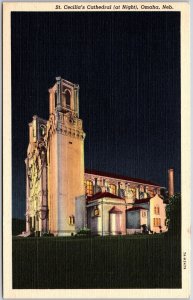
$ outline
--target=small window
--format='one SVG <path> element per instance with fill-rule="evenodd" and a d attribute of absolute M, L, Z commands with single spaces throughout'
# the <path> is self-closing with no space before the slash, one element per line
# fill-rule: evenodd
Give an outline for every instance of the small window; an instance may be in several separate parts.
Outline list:
<path fill-rule="evenodd" d="M 33 135 L 33 137 L 37 137 L 36 136 L 35 128 L 32 129 Z"/>
<path fill-rule="evenodd" d="M 57 90 L 55 93 L 55 108 L 57 105 Z"/>
<path fill-rule="evenodd" d="M 154 214 L 159 215 L 160 214 L 160 210 L 158 205 L 157 205 L 155 206 L 154 207 Z"/>
<path fill-rule="evenodd" d="M 154 218 L 153 221 L 153 226 L 156 227 L 157 227 L 161 226 L 161 219 L 159 218 Z"/>
<path fill-rule="evenodd" d="M 74 225 L 75 223 L 75 218 L 72 214 L 72 216 L 69 216 L 69 225 Z"/>
<path fill-rule="evenodd" d="M 92 196 L 93 194 L 93 184 L 91 180 L 87 180 L 86 182 L 85 180 L 85 192 L 87 196 Z"/>

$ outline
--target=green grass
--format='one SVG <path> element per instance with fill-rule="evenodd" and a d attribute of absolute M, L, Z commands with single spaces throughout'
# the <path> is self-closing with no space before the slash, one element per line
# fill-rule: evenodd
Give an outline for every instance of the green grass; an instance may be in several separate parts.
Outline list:
<path fill-rule="evenodd" d="M 158 288 L 181 288 L 181 263 L 180 238 L 177 236 L 158 234 L 156 235 L 141 235 L 110 237 L 97 237 L 93 238 L 77 237 L 56 238 L 52 237 L 42 238 L 13 238 L 13 288 L 48 288 L 52 289 L 59 288 Z"/>

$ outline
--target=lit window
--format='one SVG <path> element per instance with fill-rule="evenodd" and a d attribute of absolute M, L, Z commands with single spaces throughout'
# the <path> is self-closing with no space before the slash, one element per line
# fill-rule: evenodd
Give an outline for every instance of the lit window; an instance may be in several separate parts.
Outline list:
<path fill-rule="evenodd" d="M 159 206 L 155 205 L 157 206 L 154 206 L 154 214 L 159 215 L 160 213 L 160 211 Z"/>
<path fill-rule="evenodd" d="M 74 225 L 75 223 L 75 218 L 72 214 L 72 216 L 69 216 L 69 225 Z"/>
<path fill-rule="evenodd" d="M 153 221 L 153 226 L 156 227 L 157 227 L 161 226 L 161 219 L 159 218 L 154 218 Z"/>
<path fill-rule="evenodd" d="M 88 180 L 86 181 L 85 182 L 85 192 L 87 196 L 92 196 L 93 194 L 93 185 L 92 181 Z"/>
<path fill-rule="evenodd" d="M 114 184 L 110 184 L 109 186 L 110 192 L 111 193 L 115 195 L 116 193 L 116 186 Z"/>

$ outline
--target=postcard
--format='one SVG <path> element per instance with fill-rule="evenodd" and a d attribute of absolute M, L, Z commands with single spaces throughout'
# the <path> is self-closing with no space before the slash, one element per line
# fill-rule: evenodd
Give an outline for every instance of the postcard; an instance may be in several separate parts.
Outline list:
<path fill-rule="evenodd" d="M 188 298 L 190 294 L 190 79 L 189 2 L 93 2 L 7 2 L 3 3 L 3 280 L 4 298 Z"/>

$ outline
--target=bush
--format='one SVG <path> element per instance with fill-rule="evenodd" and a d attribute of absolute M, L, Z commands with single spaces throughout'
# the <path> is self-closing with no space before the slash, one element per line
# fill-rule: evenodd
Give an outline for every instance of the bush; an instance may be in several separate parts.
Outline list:
<path fill-rule="evenodd" d="M 88 228 L 85 227 L 81 229 L 77 232 L 77 235 L 86 235 L 87 236 L 91 234 L 91 230 Z"/>
<path fill-rule="evenodd" d="M 168 233 L 176 234 L 180 234 L 181 230 L 181 194 L 175 194 L 169 198 L 169 202 L 167 206 L 166 207 L 166 216 L 167 220 Z"/>
<path fill-rule="evenodd" d="M 54 237 L 54 234 L 53 234 L 49 232 L 47 233 L 45 233 L 41 236 L 44 237 Z"/>

